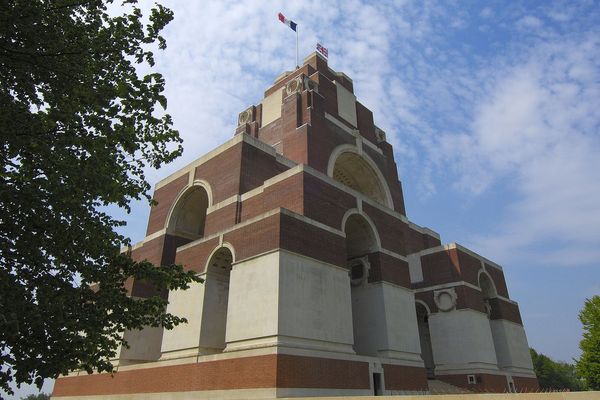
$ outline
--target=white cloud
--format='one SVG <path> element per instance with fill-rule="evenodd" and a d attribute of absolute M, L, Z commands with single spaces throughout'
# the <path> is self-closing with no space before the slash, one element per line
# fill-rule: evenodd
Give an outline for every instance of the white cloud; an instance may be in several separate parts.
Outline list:
<path fill-rule="evenodd" d="M 508 254 L 531 253 L 539 243 L 551 243 L 553 262 L 564 264 L 589 262 L 575 254 L 596 254 L 591 244 L 600 240 L 597 217 L 600 213 L 598 133 L 599 119 L 595 110 L 600 103 L 598 35 L 590 34 L 569 40 L 552 33 L 540 17 L 514 7 L 508 14 L 522 30 L 516 41 L 525 37 L 536 42 L 512 43 L 498 49 L 497 55 L 485 57 L 471 53 L 467 47 L 449 46 L 448 37 L 468 23 L 468 12 L 459 15 L 432 2 L 391 2 L 335 1 L 322 8 L 317 1 L 263 2 L 256 1 L 188 2 L 183 0 L 168 2 L 176 17 L 166 30 L 168 49 L 157 54 L 157 67 L 166 76 L 169 110 L 184 139 L 185 156 L 158 172 L 149 170 L 148 177 L 153 183 L 232 137 L 237 114 L 249 105 L 259 103 L 262 93 L 279 73 L 294 66 L 295 34 L 275 18 L 279 10 L 300 25 L 300 58 L 312 51 L 317 40 L 329 48 L 331 67 L 352 76 L 358 99 L 373 111 L 376 124 L 383 128 L 395 149 L 401 174 L 418 175 L 416 191 L 423 196 L 433 196 L 451 173 L 458 183 L 456 189 L 467 198 L 483 194 L 493 186 L 508 183 L 516 198 L 507 198 L 506 219 L 489 235 L 470 240 L 476 249 L 503 262 Z M 503 10 L 487 7 L 477 13 L 489 23 Z M 551 20 L 569 21 L 555 6 Z M 144 206 L 129 218 L 136 219 L 148 212 Z M 130 232 L 134 239 L 141 239 L 143 232 Z"/>
<path fill-rule="evenodd" d="M 460 135 L 446 135 L 439 140 L 449 154 L 453 154 L 449 161 L 455 163 L 460 177 L 459 187 L 476 195 L 502 179 L 510 183 L 518 197 L 507 207 L 506 219 L 495 234 L 472 240 L 476 247 L 492 257 L 502 260 L 513 260 L 527 252 L 534 253 L 535 246 L 546 244 L 546 250 L 537 256 L 546 258 L 545 262 L 560 265 L 576 265 L 597 262 L 600 252 L 597 245 L 600 241 L 600 118 L 597 110 L 600 100 L 600 75 L 597 68 L 600 63 L 600 42 L 593 34 L 583 40 L 541 44 L 535 48 L 524 63 L 501 71 L 492 90 L 486 93 L 487 98 L 476 109 L 470 131 Z"/>
<path fill-rule="evenodd" d="M 534 16 L 528 15 L 527 15 L 518 20 L 517 24 L 520 28 L 531 29 L 535 29 L 540 28 L 543 26 L 543 22 L 538 18 Z"/>

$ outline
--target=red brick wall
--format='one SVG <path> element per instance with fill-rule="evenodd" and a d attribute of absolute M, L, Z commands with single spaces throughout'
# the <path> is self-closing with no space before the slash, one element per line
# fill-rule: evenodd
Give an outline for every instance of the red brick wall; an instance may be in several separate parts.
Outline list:
<path fill-rule="evenodd" d="M 137 261 L 141 261 L 146 260 L 156 265 L 160 265 L 162 261 L 164 243 L 165 239 L 165 234 L 158 237 L 149 241 L 145 242 L 142 246 L 132 250 L 131 255 L 132 258 Z"/>
<path fill-rule="evenodd" d="M 443 250 L 435 253 L 425 255 L 421 257 L 421 262 L 424 281 L 413 286 L 417 287 L 422 287 L 457 281 L 460 280 L 458 261 L 458 256 L 455 250 L 447 251 Z"/>
<path fill-rule="evenodd" d="M 372 219 L 375 224 L 381 240 L 382 247 L 386 249 L 402 255 L 406 255 L 423 250 L 425 248 L 426 236 L 419 232 L 413 229 L 406 223 L 366 203 L 363 203 L 363 211 Z"/>
<path fill-rule="evenodd" d="M 504 297 L 509 298 L 509 294 L 504 276 L 503 271 L 486 263 L 486 270 L 491 277 L 496 288 L 498 294 Z"/>
<path fill-rule="evenodd" d="M 185 270 L 192 270 L 199 273 L 204 272 L 208 258 L 212 251 L 218 247 L 219 243 L 219 238 L 214 238 L 204 242 L 200 243 L 181 251 L 177 252 L 176 263 L 184 265 Z"/>
<path fill-rule="evenodd" d="M 426 371 L 425 368 L 395 365 L 383 364 L 385 388 L 387 390 L 428 390 Z"/>
<path fill-rule="evenodd" d="M 320 388 L 343 389 L 370 389 L 369 370 L 368 362 L 349 361 L 321 358 L 305 357 L 286 355 L 278 355 L 277 360 L 277 387 L 286 388 Z"/>
<path fill-rule="evenodd" d="M 263 388 L 275 387 L 277 371 L 277 355 L 272 355 L 223 360 L 193 364 L 160 367 L 116 372 L 112 378 L 110 374 L 98 374 L 57 379 L 53 392 L 53 396 L 114 395 L 121 394 L 194 391 L 207 390 Z"/>
<path fill-rule="evenodd" d="M 439 312 L 438 311 L 438 309 L 435 303 L 434 298 L 433 291 L 428 291 L 426 292 L 419 292 L 415 293 L 415 298 L 416 300 L 420 300 L 427 304 L 428 307 L 431 313 Z"/>
<path fill-rule="evenodd" d="M 234 202 L 211 212 L 206 215 L 204 231 L 204 237 L 209 236 L 231 227 L 237 223 L 239 203 L 238 202 Z"/>
<path fill-rule="evenodd" d="M 376 282 L 383 281 L 395 284 L 403 287 L 410 288 L 410 279 L 408 263 L 383 253 L 377 252 L 368 255 L 371 273 L 369 277 L 369 282 Z"/>
<path fill-rule="evenodd" d="M 342 237 L 289 216 L 281 214 L 281 241 L 279 247 L 300 254 L 335 265 L 346 267 L 345 238 Z"/>
<path fill-rule="evenodd" d="M 180 177 L 155 190 L 152 198 L 158 203 L 151 208 L 146 235 L 149 235 L 164 228 L 164 227 L 168 213 L 174 201 L 179 193 L 187 184 L 189 180 L 189 174 L 185 174 Z"/>
<path fill-rule="evenodd" d="M 236 261 L 240 261 L 245 259 L 268 251 L 279 247 L 280 227 L 280 216 L 277 214 L 272 216 L 235 230 L 227 233 L 223 237 L 225 242 L 231 243 L 235 250 Z"/>
<path fill-rule="evenodd" d="M 372 143 L 376 145 L 378 143 L 375 132 L 375 127 L 373 119 L 373 113 L 368 109 L 364 105 L 357 101 L 356 103 L 357 123 L 361 136 L 368 140 Z"/>
<path fill-rule="evenodd" d="M 517 392 L 536 392 L 540 390 L 539 383 L 537 378 L 533 378 L 521 377 L 513 376 L 513 381 L 515 385 Z"/>
<path fill-rule="evenodd" d="M 234 195 L 238 194 L 240 186 L 240 171 L 243 146 L 250 146 L 244 142 L 240 142 L 195 168 L 195 179 L 202 179 L 207 181 L 211 186 L 213 197 L 213 204 L 216 204 Z"/>
<path fill-rule="evenodd" d="M 243 201 L 240 208 L 240 222 L 250 219 L 277 208 L 285 208 L 300 214 L 303 212 L 303 175 L 299 173 L 264 189 L 262 193 L 251 197 Z"/>
<path fill-rule="evenodd" d="M 459 286 L 455 288 L 457 295 L 457 309 L 463 309 L 467 308 L 482 312 L 485 312 L 483 297 L 480 291 L 476 289 L 466 286 Z"/>
<path fill-rule="evenodd" d="M 463 280 L 477 286 L 479 285 L 478 278 L 478 272 L 482 269 L 482 265 L 479 259 L 474 257 L 467 253 L 457 249 L 458 258 L 459 264 L 459 269 L 462 280 Z"/>
<path fill-rule="evenodd" d="M 249 144 L 244 143 L 242 150 L 241 178 L 239 194 L 242 194 L 255 188 L 262 185 L 264 181 L 290 168 L 278 162 L 274 156 L 263 151 Z"/>
<path fill-rule="evenodd" d="M 295 134 L 283 137 L 281 146 L 283 155 L 287 158 L 299 164 L 308 164 L 307 141 L 307 134 L 310 127 L 307 125 L 295 130 Z"/>
<path fill-rule="evenodd" d="M 214 390 L 267 388 L 292 388 L 369 389 L 370 385 L 368 363 L 364 362 L 284 355 L 263 355 L 265 356 L 248 357 L 188 364 L 150 368 L 116 372 L 113 377 L 109 374 L 98 374 L 58 378 L 54 387 L 53 396 L 114 395 L 121 394 L 174 392 Z M 392 380 L 399 378 L 390 375 Z"/>
<path fill-rule="evenodd" d="M 492 307 L 491 319 L 502 319 L 511 321 L 522 325 L 522 321 L 518 306 L 518 305 L 508 302 L 498 298 L 494 298 L 489 300 Z"/>
<path fill-rule="evenodd" d="M 342 220 L 344 215 L 348 209 L 356 208 L 356 198 L 340 190 L 309 174 L 304 173 L 304 215 L 329 226 L 335 229 L 342 230 Z"/>

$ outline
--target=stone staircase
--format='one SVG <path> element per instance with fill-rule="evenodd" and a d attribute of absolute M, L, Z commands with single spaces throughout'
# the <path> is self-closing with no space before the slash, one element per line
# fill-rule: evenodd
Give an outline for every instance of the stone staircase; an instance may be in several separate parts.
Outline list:
<path fill-rule="evenodd" d="M 428 379 L 428 385 L 430 394 L 434 395 L 453 394 L 468 394 L 473 392 L 466 389 L 435 379 Z"/>

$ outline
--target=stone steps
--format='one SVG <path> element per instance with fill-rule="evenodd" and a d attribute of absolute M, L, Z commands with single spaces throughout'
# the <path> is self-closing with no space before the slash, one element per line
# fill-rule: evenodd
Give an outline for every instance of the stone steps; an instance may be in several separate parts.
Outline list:
<path fill-rule="evenodd" d="M 468 394 L 473 392 L 466 389 L 435 379 L 429 379 L 428 384 L 429 390 L 431 395 L 454 394 Z"/>

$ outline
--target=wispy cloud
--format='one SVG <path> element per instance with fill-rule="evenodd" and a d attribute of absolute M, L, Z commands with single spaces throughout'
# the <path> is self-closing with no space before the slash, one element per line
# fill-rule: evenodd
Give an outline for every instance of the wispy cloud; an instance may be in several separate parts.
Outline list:
<path fill-rule="evenodd" d="M 154 182 L 232 137 L 237 114 L 247 106 L 259 102 L 263 91 L 279 73 L 294 66 L 295 35 L 274 17 L 281 11 L 300 25 L 300 57 L 312 51 L 317 40 L 329 48 L 331 66 L 353 77 L 358 98 L 374 112 L 376 123 L 386 130 L 395 149 L 402 178 L 412 183 L 420 197 L 434 197 L 441 186 L 453 185 L 457 198 L 472 202 L 492 188 L 500 188 L 506 200 L 494 228 L 467 240 L 475 249 L 506 262 L 509 254 L 534 253 L 542 244 L 551 262 L 563 265 L 589 263 L 597 253 L 593 245 L 600 240 L 600 210 L 599 119 L 596 109 L 600 103 L 600 49 L 592 11 L 557 3 L 536 10 L 517 4 L 504 7 L 469 7 L 429 2 L 400 1 L 396 2 L 334 1 L 323 7 L 318 1 L 264 2 L 213 1 L 200 3 L 181 1 L 168 2 L 177 17 L 167 28 L 168 51 L 157 54 L 157 67 L 166 75 L 169 110 L 184 139 L 184 157 L 160 171 L 148 171 L 149 178 Z M 130 232 L 137 239 L 142 233 Z"/>
<path fill-rule="evenodd" d="M 451 156 L 447 160 L 455 165 L 459 178 L 458 188 L 477 195 L 502 178 L 508 180 L 517 196 L 510 201 L 506 220 L 501 223 L 496 234 L 473 240 L 477 247 L 502 259 L 518 256 L 535 246 L 545 243 L 548 247 L 541 255 L 549 263 L 564 265 L 579 265 L 597 261 L 600 251 L 597 245 L 600 241 L 600 129 L 600 115 L 596 112 L 600 101 L 600 41 L 591 34 L 581 40 L 543 43 L 534 48 L 523 62 L 498 72 L 495 84 L 489 91 L 485 91 L 486 99 L 475 110 L 470 128 L 463 134 L 441 136 L 440 143 Z M 460 152 L 467 147 L 469 152 Z"/>

